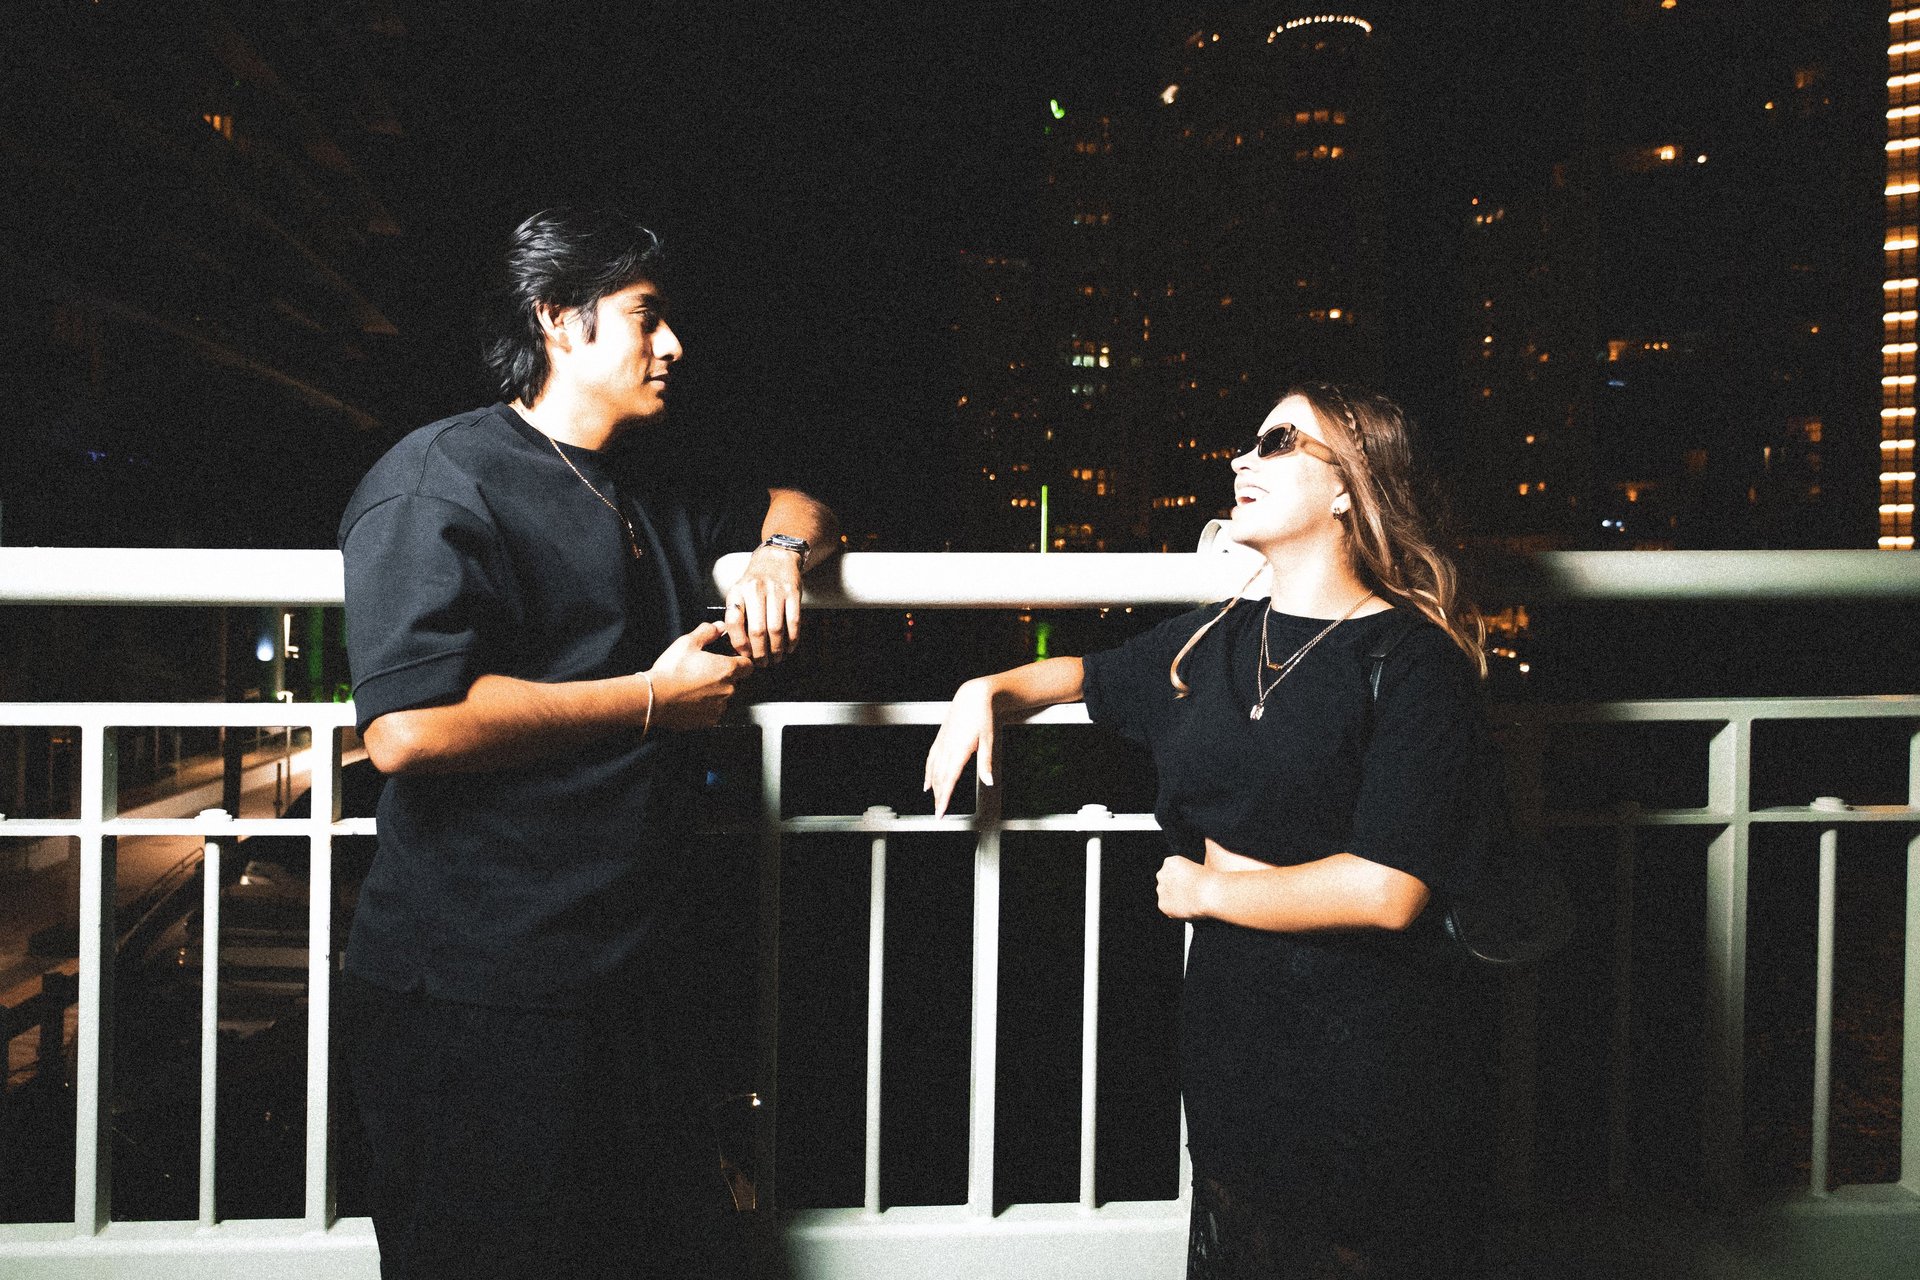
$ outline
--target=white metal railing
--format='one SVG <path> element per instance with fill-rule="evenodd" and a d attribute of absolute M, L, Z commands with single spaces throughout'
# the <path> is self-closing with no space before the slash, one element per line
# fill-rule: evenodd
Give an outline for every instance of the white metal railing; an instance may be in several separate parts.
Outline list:
<path fill-rule="evenodd" d="M 178 1253 L 195 1240 L 209 1241 L 219 1255 L 222 1235 L 239 1250 L 232 1260 L 267 1254 L 372 1254 L 372 1237 L 366 1223 L 335 1223 L 329 1160 L 329 996 L 331 984 L 332 839 L 337 835 L 372 834 L 372 819 L 338 819 L 339 730 L 352 724 L 351 704 L 272 704 L 109 703 L 0 705 L 0 725 L 62 727 L 78 730 L 80 742 L 80 807 L 76 819 L 0 819 L 0 837 L 72 837 L 79 849 L 79 972 L 74 1091 L 76 1111 L 73 1224 L 63 1229 L 50 1224 L 0 1227 L 0 1275 L 15 1265 L 39 1268 L 91 1261 L 74 1274 L 121 1274 L 136 1259 Z M 205 842 L 198 1219 L 180 1224 L 112 1223 L 109 1212 L 111 1177 L 108 1142 L 114 930 L 115 839 L 189 835 Z M 217 1225 L 214 1216 L 218 987 L 221 841 L 267 834 L 305 834 L 310 842 L 306 1151 L 302 1218 Z M 116 727 L 214 727 L 221 726 L 304 726 L 315 745 L 310 818 L 245 819 L 212 810 L 184 818 L 131 818 L 118 815 Z"/>
<path fill-rule="evenodd" d="M 278 1275 L 374 1275 L 372 1236 L 365 1220 L 335 1220 L 327 1139 L 332 839 L 372 833 L 372 820 L 338 818 L 339 731 L 352 722 L 348 704 L 0 704 L 0 725 L 75 726 L 81 737 L 81 808 L 77 819 L 0 819 L 0 837 L 70 836 L 79 842 L 81 942 L 73 1222 L 0 1227 L 0 1274 L 136 1275 L 165 1256 L 193 1256 L 197 1275 L 252 1275 L 269 1255 Z M 933 724 L 943 704 L 770 704 L 750 709 L 762 746 L 763 927 L 777 928 L 782 836 L 825 831 L 869 834 L 873 877 L 869 919 L 867 1102 L 861 1205 L 792 1215 L 785 1232 L 797 1276 L 945 1275 L 966 1268 L 997 1276 L 1172 1276 L 1186 1230 L 1181 1202 L 1102 1203 L 1094 1181 L 1099 879 L 1106 833 L 1152 827 L 1152 816 L 1095 810 L 1005 820 L 995 789 L 980 789 L 975 814 L 934 819 L 870 809 L 859 815 L 779 817 L 786 731 L 794 726 Z M 203 1046 L 199 1217 L 187 1223 L 111 1223 L 106 1139 L 112 951 L 113 836 L 190 835 L 209 842 L 203 1037 L 217 1021 L 218 843 L 229 836 L 301 833 L 310 839 L 308 1096 L 303 1216 L 287 1220 L 214 1221 L 214 1052 Z M 1617 703 L 1530 711 L 1525 724 L 1537 736 L 1571 723 L 1689 723 L 1713 725 L 1706 804 L 1698 808 L 1548 814 L 1557 825 L 1614 829 L 1620 867 L 1630 870 L 1637 831 L 1671 824 L 1714 827 L 1708 874 L 1709 983 L 1705 1115 L 1706 1169 L 1717 1193 L 1738 1194 L 1748 846 L 1755 828 L 1776 823 L 1814 823 L 1821 831 L 1820 975 L 1814 1096 L 1814 1162 L 1808 1202 L 1818 1207 L 1913 1207 L 1920 1192 L 1920 1123 L 1902 1129 L 1903 1183 L 1869 1189 L 1827 1187 L 1834 872 L 1846 831 L 1868 823 L 1920 824 L 1920 734 L 1910 744 L 1905 805 L 1751 807 L 1753 725 L 1791 719 L 1920 721 L 1920 697 Z M 878 1106 L 885 1038 L 881 1024 L 886 866 L 893 837 L 943 830 L 976 834 L 967 1202 L 959 1206 L 882 1205 Z M 1000 833 L 1020 830 L 1073 831 L 1086 837 L 1086 948 L 1078 1195 L 1066 1204 L 994 1206 Z M 1244 565 L 1211 552 L 1203 556 L 844 556 L 816 600 L 831 607 L 1001 607 L 1176 602 L 1219 596 L 1239 585 Z M 113 731 L 116 726 L 304 726 L 314 741 L 312 816 L 298 819 L 133 819 L 117 815 Z M 0 603 L 339 603 L 338 556 L 316 552 L 44 552 L 0 549 Z M 1756 594 L 1920 599 L 1920 560 L 1870 553 L 1731 553 L 1676 564 L 1682 553 L 1605 553 L 1606 565 L 1572 557 L 1535 563 L 1543 598 L 1746 597 L 1741 577 L 1751 571 L 1771 584 Z M 761 1194 L 778 1195 L 771 1127 L 778 1118 L 777 945 L 764 944 Z M 1909 843 L 1904 1025 L 1920 1027 L 1920 837 Z M 1612 1111 L 1623 1114 L 1628 970 L 1616 970 Z M 1903 1115 L 1920 1115 L 1920 1048 L 1910 1036 L 1904 1053 Z M 1084 709 L 1069 706 L 1036 717 L 1047 724 L 1084 724 Z M 1626 1152 L 1616 1139 L 1608 1154 L 1611 1178 L 1624 1181 Z M 1638 569 L 1661 581 L 1622 586 Z"/>

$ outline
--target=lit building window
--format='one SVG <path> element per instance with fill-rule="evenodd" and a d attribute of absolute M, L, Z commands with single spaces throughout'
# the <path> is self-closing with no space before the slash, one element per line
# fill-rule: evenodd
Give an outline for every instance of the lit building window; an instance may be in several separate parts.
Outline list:
<path fill-rule="evenodd" d="M 1322 14 L 1295 18 L 1287 21 L 1275 28 L 1268 36 L 1269 45 L 1282 33 L 1304 27 L 1323 24 L 1343 24 L 1355 26 L 1364 33 L 1371 34 L 1373 28 L 1371 23 L 1364 18 L 1348 15 Z"/>
<path fill-rule="evenodd" d="M 233 118 L 231 114 L 217 113 L 207 113 L 202 116 L 204 122 L 222 137 L 230 141 L 233 137 Z"/>

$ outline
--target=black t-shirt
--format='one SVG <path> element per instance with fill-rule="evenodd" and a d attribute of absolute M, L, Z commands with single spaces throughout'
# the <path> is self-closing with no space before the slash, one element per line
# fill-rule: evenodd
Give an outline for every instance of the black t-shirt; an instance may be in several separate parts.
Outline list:
<path fill-rule="evenodd" d="M 1252 720 L 1264 600 L 1239 603 L 1188 655 L 1181 669 L 1190 694 L 1177 698 L 1168 673 L 1179 647 L 1221 609 L 1217 603 L 1172 619 L 1117 648 L 1085 658 L 1085 695 L 1090 717 L 1151 749 L 1159 781 L 1158 817 L 1175 851 L 1199 858 L 1205 836 L 1233 851 L 1277 865 L 1295 865 L 1345 851 L 1406 872 L 1443 892 L 1457 851 L 1454 844 L 1477 708 L 1473 669 L 1439 628 L 1422 624 L 1396 645 L 1385 663 L 1377 706 L 1369 688 L 1371 642 L 1396 616 L 1390 611 L 1351 619 L 1337 626 L 1266 698 L 1262 719 Z M 1271 613 L 1269 658 L 1281 663 L 1330 621 Z M 1260 685 L 1271 685 L 1275 672 L 1265 670 Z"/>
<path fill-rule="evenodd" d="M 1459 968 L 1426 919 L 1405 932 L 1363 931 L 1287 934 L 1201 921 L 1196 927 L 1182 997 L 1182 1079 L 1194 1160 L 1201 1171 L 1266 1185 L 1338 1234 L 1361 1236 L 1387 1222 L 1438 1230 L 1473 1181 L 1460 1159 L 1473 1144 L 1485 1029 L 1461 988 Z M 1464 782 L 1481 716 L 1474 670 L 1444 631 L 1422 623 L 1401 640 L 1385 661 L 1377 704 L 1369 688 L 1371 641 L 1395 621 L 1392 611 L 1351 619 L 1336 628 L 1268 695 L 1261 720 L 1251 720 L 1265 601 L 1241 602 L 1195 646 L 1181 667 L 1190 695 L 1176 699 L 1167 671 L 1181 645 L 1220 610 L 1217 604 L 1172 619 L 1120 646 L 1085 658 L 1085 698 L 1091 718 L 1149 747 L 1160 779 L 1157 813 L 1173 851 L 1198 858 L 1208 835 L 1230 850 L 1278 865 L 1299 864 L 1346 852 L 1413 874 L 1442 898 L 1458 868 Z M 1270 657 L 1283 662 L 1329 621 L 1272 614 Z"/>
<path fill-rule="evenodd" d="M 765 490 L 713 495 L 647 485 L 641 458 L 556 445 L 507 406 L 497 405 L 438 422 L 406 436 L 371 469 L 352 498 L 341 522 L 350 657 L 359 725 L 396 710 L 457 702 L 482 673 L 555 683 L 628 674 L 650 666 L 667 644 L 696 625 L 714 594 L 709 575 L 718 556 L 755 545 L 766 504 Z M 347 968 L 375 984 L 477 1003 L 553 1008 L 589 1002 L 595 984 L 669 945 L 687 873 L 682 839 L 695 762 L 689 738 L 656 731 L 641 741 L 637 726 L 561 756 L 501 771 L 392 777 L 378 807 L 380 849 L 362 892 L 348 946 Z M 593 489 L 630 519 L 644 555 L 635 561 L 620 521 Z"/>

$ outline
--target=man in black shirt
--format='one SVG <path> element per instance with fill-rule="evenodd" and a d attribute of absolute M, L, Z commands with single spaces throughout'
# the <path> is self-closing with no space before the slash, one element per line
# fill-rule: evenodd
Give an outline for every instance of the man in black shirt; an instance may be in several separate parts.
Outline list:
<path fill-rule="evenodd" d="M 501 321 L 487 358 L 506 402 L 444 420 L 406 436 L 364 478 L 340 524 L 357 717 L 370 758 L 390 778 L 379 805 L 379 852 L 362 892 L 346 954 L 347 1042 L 373 1160 L 373 1209 L 385 1276 L 730 1275 L 738 1262 L 717 1161 L 698 1131 L 684 1051 L 684 958 L 704 867 L 687 840 L 687 805 L 701 772 L 684 732 L 712 726 L 745 672 L 780 659 L 798 638 L 802 573 L 837 547 L 833 513 L 795 489 L 707 496 L 654 482 L 645 461 L 682 348 L 665 315 L 658 241 L 646 228 L 608 211 L 555 209 L 528 218 L 510 241 Z M 748 568 L 727 594 L 724 626 L 698 618 L 717 557 L 752 547 Z M 724 634 L 736 655 L 704 651 Z"/>

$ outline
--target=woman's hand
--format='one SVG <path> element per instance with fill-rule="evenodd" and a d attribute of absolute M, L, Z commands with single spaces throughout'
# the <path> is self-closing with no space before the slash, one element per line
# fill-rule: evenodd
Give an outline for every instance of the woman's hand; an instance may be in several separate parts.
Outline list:
<path fill-rule="evenodd" d="M 736 682 L 754 667 L 750 658 L 706 653 L 703 648 L 726 633 L 717 623 L 704 622 L 691 631 L 670 643 L 647 674 L 655 690 L 651 726 L 668 729 L 684 730 L 708 728 L 717 723 L 733 693 Z"/>
<path fill-rule="evenodd" d="M 1220 874 L 1182 855 L 1172 855 L 1165 859 L 1157 875 L 1158 907 L 1162 914 L 1177 920 L 1201 919 L 1209 913 L 1201 900 L 1212 878 Z"/>
<path fill-rule="evenodd" d="M 978 753 L 980 781 L 991 787 L 994 743 L 994 691 L 988 678 L 976 678 L 961 685 L 949 707 L 927 757 L 923 777 L 923 791 L 933 791 L 935 816 L 944 816 L 958 780 L 969 759 Z"/>

